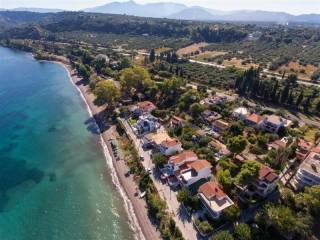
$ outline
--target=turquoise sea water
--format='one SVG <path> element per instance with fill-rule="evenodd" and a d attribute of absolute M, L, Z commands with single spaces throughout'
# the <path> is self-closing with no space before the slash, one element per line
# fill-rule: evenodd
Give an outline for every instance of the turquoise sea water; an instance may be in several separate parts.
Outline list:
<path fill-rule="evenodd" d="M 41 63 L 34 60 L 30 54 L 0 48 L 0 240 L 95 240 L 104 239 L 108 240 L 133 239 L 122 200 L 111 183 L 110 173 L 106 166 L 106 162 L 98 140 L 98 136 L 92 133 L 92 121 L 78 92 L 72 85 L 65 70 L 59 65 L 52 63 Z"/>

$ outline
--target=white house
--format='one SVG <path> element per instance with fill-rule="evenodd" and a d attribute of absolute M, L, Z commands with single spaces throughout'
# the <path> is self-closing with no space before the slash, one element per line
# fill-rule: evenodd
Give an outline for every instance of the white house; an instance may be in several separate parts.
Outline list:
<path fill-rule="evenodd" d="M 248 109 L 244 107 L 241 107 L 234 109 L 232 115 L 233 117 L 237 119 L 244 120 L 246 119 L 249 113 Z"/>
<path fill-rule="evenodd" d="M 232 200 L 221 190 L 216 182 L 212 181 L 205 183 L 199 187 L 198 192 L 198 194 L 203 205 L 207 210 L 210 215 L 215 219 L 219 218 L 222 211 L 227 208 L 233 205 L 234 204 Z"/>
<path fill-rule="evenodd" d="M 259 177 L 257 181 L 253 184 L 255 188 L 255 193 L 261 196 L 261 197 L 265 197 L 276 189 L 278 181 L 279 181 L 279 177 L 275 172 L 274 170 L 267 166 L 263 165 L 261 165 L 259 172 Z"/>
<path fill-rule="evenodd" d="M 132 127 L 136 135 L 139 135 L 148 133 L 153 132 L 160 128 L 160 125 L 157 118 L 156 118 L 150 114 L 146 114 L 148 115 L 144 115 L 140 116 L 138 122 L 133 126 Z"/>
<path fill-rule="evenodd" d="M 169 139 L 162 141 L 158 146 L 160 152 L 166 156 L 170 156 L 180 152 L 182 151 L 182 144 L 176 139 Z"/>
<path fill-rule="evenodd" d="M 291 182 L 292 186 L 297 190 L 301 189 L 306 186 L 320 185 L 320 148 L 318 147 L 313 149 L 312 149 L 310 153 L 300 166 L 297 172 Z"/>
<path fill-rule="evenodd" d="M 274 133 L 278 133 L 279 129 L 282 127 L 286 127 L 290 126 L 291 122 L 291 121 L 276 115 L 268 115 L 270 116 L 266 116 L 261 123 L 260 127 L 264 130 L 268 132 Z"/>
<path fill-rule="evenodd" d="M 191 162 L 198 160 L 198 158 L 196 154 L 193 151 L 187 150 L 176 155 L 172 156 L 169 158 L 167 166 L 171 171 L 174 175 L 174 172 L 178 171 L 181 166 L 186 163 Z"/>
<path fill-rule="evenodd" d="M 196 160 L 196 161 L 189 163 L 185 163 L 184 165 L 180 166 L 180 168 L 176 173 L 176 175 L 179 180 L 181 185 L 187 187 L 188 187 L 194 183 L 202 179 L 206 179 L 210 177 L 212 173 L 211 168 L 212 170 L 212 165 L 206 160 Z"/>
<path fill-rule="evenodd" d="M 156 107 L 152 102 L 148 101 L 142 101 L 144 102 L 139 102 L 136 104 L 129 107 L 129 109 L 134 115 L 139 116 L 144 114 L 151 113 L 154 109 L 155 111 Z"/>

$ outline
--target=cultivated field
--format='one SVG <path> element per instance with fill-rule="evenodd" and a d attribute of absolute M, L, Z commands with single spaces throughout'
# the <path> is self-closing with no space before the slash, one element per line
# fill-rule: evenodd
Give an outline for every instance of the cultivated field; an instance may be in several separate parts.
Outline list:
<path fill-rule="evenodd" d="M 252 63 L 244 63 L 244 60 L 242 59 L 233 58 L 229 60 L 224 60 L 222 64 L 225 66 L 233 66 L 237 68 L 243 69 L 247 69 L 252 68 L 250 67 L 257 68 L 258 66 L 258 64 Z"/>
<path fill-rule="evenodd" d="M 320 70 L 320 69 L 315 67 L 315 66 L 309 64 L 305 66 L 300 64 L 298 61 L 292 61 L 287 64 L 280 67 L 277 71 L 279 73 L 283 74 L 284 70 L 286 73 L 286 74 L 290 74 L 292 73 L 297 74 L 298 78 L 309 81 L 311 80 L 311 76 L 316 70 Z"/>
<path fill-rule="evenodd" d="M 200 52 L 202 50 L 200 49 L 207 46 L 210 44 L 203 42 L 199 42 L 201 43 L 196 43 L 183 48 L 180 48 L 177 52 L 178 56 L 181 57 L 183 56 L 190 55 L 195 52 L 198 51 Z"/>

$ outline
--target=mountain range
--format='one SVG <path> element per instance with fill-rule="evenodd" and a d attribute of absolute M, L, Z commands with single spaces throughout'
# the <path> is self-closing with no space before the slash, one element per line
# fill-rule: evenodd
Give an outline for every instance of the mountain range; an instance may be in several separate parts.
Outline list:
<path fill-rule="evenodd" d="M 84 9 L 81 11 L 88 12 L 98 13 L 121 14 L 143 17 L 165 18 L 174 19 L 188 20 L 211 21 L 242 22 L 271 22 L 284 24 L 289 22 L 298 23 L 311 23 L 320 24 L 320 14 L 304 14 L 296 16 L 285 12 L 276 12 L 257 10 L 220 11 L 220 10 L 211 9 L 198 6 L 193 6 L 189 7 L 185 5 L 171 2 L 163 2 L 143 4 L 139 4 L 132 0 L 125 2 L 113 2 L 100 6 Z M 21 11 L 46 12 L 60 12 L 64 10 L 58 9 L 25 8 L 9 9 L 12 11 Z"/>

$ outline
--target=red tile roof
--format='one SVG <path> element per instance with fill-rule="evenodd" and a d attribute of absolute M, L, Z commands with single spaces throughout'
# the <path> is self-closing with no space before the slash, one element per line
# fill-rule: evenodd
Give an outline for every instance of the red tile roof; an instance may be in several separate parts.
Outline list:
<path fill-rule="evenodd" d="M 197 159 L 197 155 L 192 151 L 185 151 L 181 152 L 182 153 L 176 155 L 169 158 L 169 161 L 173 162 L 175 165 L 183 162 L 187 159 Z"/>
<path fill-rule="evenodd" d="M 161 142 L 161 145 L 167 148 L 172 147 L 180 143 L 179 142 L 177 139 L 169 139 L 171 140 L 166 140 Z"/>
<path fill-rule="evenodd" d="M 152 102 L 148 101 L 143 101 L 145 102 L 141 102 L 137 103 L 137 105 L 142 111 L 146 112 L 151 111 L 155 109 L 156 109 L 156 107 Z"/>
<path fill-rule="evenodd" d="M 175 116 L 174 115 L 171 119 L 171 122 L 174 124 L 184 124 L 185 122 L 185 120 L 179 117 Z"/>
<path fill-rule="evenodd" d="M 207 160 L 198 160 L 193 162 L 187 165 L 189 166 L 189 167 L 193 169 L 197 172 L 201 171 L 202 169 L 209 168 L 210 168 L 211 170 L 212 166 Z"/>
<path fill-rule="evenodd" d="M 274 171 L 274 170 L 267 166 L 263 165 L 260 167 L 259 174 L 259 179 L 263 181 L 269 182 L 270 183 L 277 179 L 278 177 L 278 176 Z"/>
<path fill-rule="evenodd" d="M 214 197 L 221 198 L 226 196 L 226 195 L 219 187 L 217 183 L 218 182 L 211 181 L 204 184 L 199 187 L 198 192 L 203 194 L 207 199 L 210 199 Z"/>
<path fill-rule="evenodd" d="M 250 115 L 247 117 L 247 119 L 248 121 L 253 122 L 256 124 L 260 123 L 263 119 L 263 117 L 254 113 Z"/>

